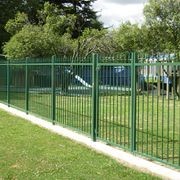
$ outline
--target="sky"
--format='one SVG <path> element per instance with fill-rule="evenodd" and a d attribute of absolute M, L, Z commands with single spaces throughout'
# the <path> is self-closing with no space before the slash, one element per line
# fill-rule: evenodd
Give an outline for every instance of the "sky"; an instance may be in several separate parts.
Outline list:
<path fill-rule="evenodd" d="M 96 0 L 93 5 L 93 9 L 94 7 L 95 11 L 98 11 L 98 15 L 100 15 L 100 21 L 102 21 L 104 23 L 105 27 L 110 27 L 115 28 L 119 26 L 122 22 L 129 21 L 133 23 L 142 23 L 144 19 L 143 16 L 143 10 L 144 6 L 147 1 L 148 0 Z"/>

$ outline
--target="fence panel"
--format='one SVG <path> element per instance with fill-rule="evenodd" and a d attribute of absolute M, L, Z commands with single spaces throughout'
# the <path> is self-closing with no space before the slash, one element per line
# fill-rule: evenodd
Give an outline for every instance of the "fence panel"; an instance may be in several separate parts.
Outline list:
<path fill-rule="evenodd" d="M 131 151 L 179 168 L 180 166 L 180 61 L 174 57 L 170 55 L 165 58 L 158 56 L 154 58 L 134 53 L 124 53 L 111 56 L 100 56 L 94 55 L 85 59 L 59 58 L 55 57 L 43 59 L 28 59 L 20 61 L 0 62 L 0 101 L 24 110 L 28 113 L 33 113 L 55 123 L 72 128 L 92 136 L 93 140 L 99 139 Z"/>
<path fill-rule="evenodd" d="M 9 64 L 9 81 L 8 85 L 9 87 L 8 100 L 8 104 L 9 104 L 16 107 L 24 110 L 25 108 L 25 63 L 23 64 L 16 64 L 16 62 L 13 62 Z"/>
<path fill-rule="evenodd" d="M 0 101 L 5 102 L 3 103 L 7 103 L 7 67 L 6 62 L 1 62 L 0 65 Z"/>
<path fill-rule="evenodd" d="M 77 130 L 81 131 L 90 135 L 91 134 L 92 116 L 92 63 L 60 63 L 60 62 L 55 64 L 55 77 L 56 105 L 56 115 L 55 119 L 56 122 L 62 124 L 60 125 L 68 126 Z M 57 59 L 57 61 L 61 61 L 61 59 Z"/>
<path fill-rule="evenodd" d="M 33 113 L 48 119 L 49 120 L 51 120 L 51 111 L 52 107 L 51 100 L 51 64 L 48 64 L 47 60 L 45 58 L 44 60 L 44 62 L 40 64 L 37 63 L 33 64 L 30 63 L 28 66 L 29 86 L 29 103 L 28 101 L 29 112 Z M 48 59 L 48 60 L 52 60 L 50 59 L 52 58 Z"/>
<path fill-rule="evenodd" d="M 120 54 L 120 55 L 109 57 L 100 57 L 98 65 L 99 73 L 99 96 L 98 102 L 99 106 L 98 121 L 98 138 L 108 142 L 109 143 L 114 144 L 130 150 L 131 142 L 131 87 L 131 58 L 132 58 L 131 54 Z M 109 63 L 113 61 L 115 63 Z"/>
<path fill-rule="evenodd" d="M 137 152 L 141 153 L 147 156 L 155 158 L 174 165 L 179 167 L 180 163 L 180 106 L 179 95 L 177 91 L 179 91 L 177 86 L 178 84 L 177 80 L 179 78 L 177 74 L 174 77 L 171 73 L 175 72 L 180 67 L 180 63 L 159 63 L 150 63 L 145 65 L 143 64 L 136 64 L 136 67 L 140 70 L 139 81 L 141 81 L 141 89 L 138 89 L 136 101 L 137 101 L 136 113 L 136 117 L 137 125 L 136 123 L 137 145 Z M 140 79 L 142 77 L 146 77 L 145 81 L 142 82 Z M 153 77 L 152 75 L 152 70 L 156 71 Z"/>

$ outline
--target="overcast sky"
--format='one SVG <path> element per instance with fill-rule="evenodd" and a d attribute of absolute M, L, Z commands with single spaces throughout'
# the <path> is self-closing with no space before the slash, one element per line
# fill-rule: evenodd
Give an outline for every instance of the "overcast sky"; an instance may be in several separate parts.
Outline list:
<path fill-rule="evenodd" d="M 94 4 L 93 5 L 94 9 L 100 13 L 97 14 L 101 16 L 100 19 L 104 24 L 106 26 L 111 26 L 115 28 L 119 26 L 119 24 L 128 20 L 133 23 L 142 23 L 143 21 L 143 8 L 147 0 L 96 0 Z"/>

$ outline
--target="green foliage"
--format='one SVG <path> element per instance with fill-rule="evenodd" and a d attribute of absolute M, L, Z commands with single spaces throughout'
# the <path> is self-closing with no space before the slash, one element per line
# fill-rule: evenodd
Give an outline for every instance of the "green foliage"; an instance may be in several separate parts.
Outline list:
<path fill-rule="evenodd" d="M 179 29 L 180 25 L 180 15 L 179 11 L 180 3 L 178 0 L 158 0 L 160 1 L 153 0 L 149 0 L 149 3 L 145 6 L 144 10 L 144 14 L 146 19 L 146 24 L 150 29 L 149 33 L 159 38 L 159 39 L 156 43 L 160 44 L 160 46 L 163 45 L 162 50 L 167 50 L 172 51 L 174 50 L 179 51 L 180 49 L 180 33 Z M 152 38 L 151 41 L 153 40 Z"/>
<path fill-rule="evenodd" d="M 44 26 L 45 30 L 49 32 L 50 31 L 59 35 L 64 35 L 62 34 L 67 33 L 72 34 L 72 32 L 75 27 L 76 16 L 74 15 L 65 15 L 63 12 L 63 10 L 58 8 L 59 7 L 53 4 L 45 3 L 44 5 L 44 9 L 40 11 L 39 10 L 40 22 L 45 25 Z"/>
<path fill-rule="evenodd" d="M 97 47 L 99 43 L 99 39 L 104 36 L 106 32 L 95 29 L 85 29 L 81 36 L 77 39 L 73 39 L 72 36 L 75 27 L 76 17 L 75 15 L 65 15 L 63 11 L 53 4 L 45 3 L 44 5 L 44 9 L 38 12 L 39 16 L 39 25 L 30 24 L 27 15 L 23 13 L 18 13 L 15 18 L 8 21 L 6 28 L 10 33 L 15 35 L 10 39 L 10 41 L 6 43 L 3 50 L 5 55 L 10 58 L 40 57 L 49 56 L 56 54 L 57 55 L 66 55 L 64 56 L 74 55 L 74 57 L 83 56 L 87 56 L 92 52 L 96 52 Z"/>
<path fill-rule="evenodd" d="M 95 14 L 98 13 L 94 11 L 92 7 L 92 3 L 96 0 L 76 0 L 60 0 L 62 1 L 56 0 L 47 0 L 51 3 L 58 5 L 58 6 L 62 11 L 65 15 L 72 15 L 76 16 L 75 24 L 74 28 L 72 32 L 72 37 L 75 38 L 79 37 L 85 29 L 89 28 L 92 29 L 97 29 L 99 30 L 103 28 L 102 24 L 99 20 L 98 22 L 98 16 Z"/>
<path fill-rule="evenodd" d="M 29 1 L 19 0 L 0 0 L 0 37 L 0 53 L 3 43 L 9 40 L 10 36 L 10 34 L 5 31 L 5 26 L 7 22 L 9 19 L 13 19 L 15 15 L 19 12 L 23 12 L 26 14 L 28 14 L 28 19 L 29 17 L 30 22 L 35 23 L 37 22 L 37 18 L 36 15 L 37 9 L 41 9 L 42 5 L 42 0 L 33 0 Z"/>
<path fill-rule="evenodd" d="M 76 48 L 74 52 L 74 56 L 76 57 L 80 56 L 82 57 L 86 57 L 92 53 L 98 53 L 100 49 L 99 49 L 101 41 L 101 39 L 105 36 L 106 32 L 105 30 L 103 31 L 104 30 L 90 29 L 88 28 L 84 30 L 82 34 L 76 41 Z"/>
<path fill-rule="evenodd" d="M 59 55 L 65 55 L 72 54 L 73 49 L 71 39 L 70 41 L 70 37 L 67 33 L 62 36 L 58 36 L 57 34 L 53 34 L 52 32 L 48 32 L 44 30 L 43 26 L 31 25 L 27 25 L 22 28 L 22 30 L 13 36 L 8 43 L 5 44 L 4 48 L 4 52 L 8 58 L 16 58 L 14 59 L 29 57 L 42 57 L 51 56 L 55 54 Z"/>
<path fill-rule="evenodd" d="M 76 38 L 80 36 L 85 28 L 90 28 L 101 29 L 102 25 L 97 19 L 96 12 L 92 8 L 92 4 L 95 0 L 90 0 L 86 1 L 82 0 L 75 1 L 69 0 L 65 0 L 61 1 L 57 0 L 33 0 L 29 1 L 19 0 L 0 0 L 0 37 L 1 35 L 0 44 L 0 53 L 3 43 L 8 41 L 12 35 L 13 35 L 22 28 L 23 23 L 27 23 L 26 19 L 22 14 L 27 14 L 28 20 L 32 25 L 43 24 L 45 20 L 47 28 L 52 27 L 58 34 L 71 33 L 72 38 Z M 44 3 L 46 4 L 46 8 L 43 11 L 43 15 L 36 12 L 40 12 L 43 8 Z M 51 6 L 47 6 L 49 4 L 44 2 L 51 2 Z M 15 23 L 15 27 L 13 29 L 13 23 Z M 56 4 L 56 8 L 52 7 Z M 4 29 L 6 24 L 6 30 Z M 7 30 L 10 34 L 5 31 Z M 20 13 L 16 15 L 19 11 Z M 49 20 L 51 22 L 48 24 Z M 11 19 L 11 21 L 7 21 Z M 60 17 L 57 16 L 60 15 Z"/>
<path fill-rule="evenodd" d="M 18 12 L 15 16 L 15 18 L 14 19 L 10 19 L 5 26 L 6 31 L 12 35 L 14 35 L 22 29 L 23 27 L 24 26 L 28 24 L 29 24 L 29 22 L 27 14 Z"/>
<path fill-rule="evenodd" d="M 43 0 L 44 6 L 38 0 L 37 2 L 33 1 L 25 3 L 17 6 L 18 13 L 16 14 L 14 19 L 12 19 L 13 15 L 10 13 L 10 18 L 5 27 L 7 32 L 14 36 L 4 46 L 4 52 L 7 57 L 16 58 L 48 56 L 53 54 L 77 57 L 82 56 L 87 57 L 90 53 L 111 54 L 115 52 L 126 51 L 130 52 L 134 51 L 138 51 L 150 53 L 171 52 L 180 50 L 180 33 L 179 29 L 180 25 L 179 1 L 175 0 L 149 0 L 149 2 L 144 9 L 145 21 L 144 25 L 132 24 L 129 22 L 122 23 L 116 30 L 102 30 L 102 24 L 97 19 L 97 15 L 92 9 L 92 4 L 95 0 L 84 1 L 82 0 L 78 1 L 62 0 L 64 1 L 54 0 L 46 0 L 47 2 Z M 6 38 L 6 33 L 0 26 L 0 33 L 3 34 L 4 41 Z M 3 16 L 7 13 L 0 12 Z M 13 4 L 17 4 L 16 0 Z M 39 8 L 43 6 L 43 9 Z"/>
<path fill-rule="evenodd" d="M 119 28 L 118 29 L 113 31 L 113 33 L 115 44 L 117 44 L 117 51 L 130 51 L 128 52 L 136 51 L 140 50 L 142 47 L 143 41 L 142 43 L 141 31 L 137 24 L 131 24 L 130 22 L 126 22 L 126 23 L 121 24 Z"/>
<path fill-rule="evenodd" d="M 19 58 L 30 57 L 47 56 L 51 52 L 51 48 L 49 47 L 48 38 L 46 37 L 42 27 L 40 26 L 30 25 L 26 25 L 28 26 L 24 26 L 21 31 L 20 31 L 11 38 L 9 42 L 5 44 L 4 49 L 4 53 L 10 58 Z"/>
<path fill-rule="evenodd" d="M 163 37 L 162 30 L 161 32 L 157 26 L 153 26 L 149 27 L 146 25 L 142 25 L 141 30 L 141 36 L 143 39 L 143 45 L 142 50 L 147 53 L 151 54 L 155 54 L 161 52 L 163 52 L 166 47 L 166 45 L 164 41 L 163 39 L 162 41 L 162 35 Z"/>
<path fill-rule="evenodd" d="M 10 40 L 10 41 L 5 44 L 3 50 L 5 55 L 10 58 L 14 58 L 37 57 L 42 57 L 54 55 L 54 54 L 59 55 L 66 55 L 73 54 L 74 41 L 71 37 L 71 27 L 73 27 L 73 22 L 75 17 L 73 15 L 65 16 L 61 14 L 61 10 L 57 9 L 56 5 L 45 3 L 44 8 L 45 9 L 40 12 L 41 18 L 44 22 L 38 25 L 29 24 L 27 15 L 23 13 L 18 13 L 15 18 L 8 21 L 6 27 L 8 31 L 15 34 Z"/>
<path fill-rule="evenodd" d="M 75 40 L 72 39 L 70 35 L 71 34 L 66 33 L 61 36 L 59 36 L 55 34 L 52 33 L 52 36 L 49 37 L 49 39 L 51 42 L 51 46 L 53 50 L 53 54 L 50 55 L 68 56 L 72 56 L 73 53 L 76 46 Z M 49 34 L 48 32 L 47 35 Z"/>
<path fill-rule="evenodd" d="M 138 51 L 150 53 L 171 52 L 180 50 L 180 33 L 179 29 L 180 25 L 180 14 L 179 12 L 180 2 L 176 0 L 162 0 L 158 1 L 154 0 L 150 0 L 148 4 L 144 7 L 145 22 L 143 25 L 133 24 L 129 22 L 122 23 L 119 28 L 114 30 L 115 31 L 110 32 L 111 36 L 105 36 L 108 37 L 112 37 L 106 42 L 112 42 L 107 44 L 110 50 L 114 52 L 125 51 Z"/>

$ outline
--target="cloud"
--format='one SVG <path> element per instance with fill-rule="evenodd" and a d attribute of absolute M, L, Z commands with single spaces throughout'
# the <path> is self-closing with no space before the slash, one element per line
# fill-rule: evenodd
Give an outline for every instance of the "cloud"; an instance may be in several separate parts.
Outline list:
<path fill-rule="evenodd" d="M 112 0 L 112 1 L 109 0 L 97 0 L 94 4 L 94 9 L 99 12 L 98 15 L 100 16 L 99 20 L 103 22 L 106 27 L 118 27 L 122 22 L 129 21 L 132 23 L 142 23 L 144 18 L 143 17 L 143 9 L 144 5 L 143 3 L 135 4 L 128 4 L 125 6 L 124 4 L 120 4 L 119 1 L 117 0 Z M 112 2 L 118 1 L 118 3 L 117 4 L 113 3 Z M 131 0 L 127 0 L 129 1 Z"/>
<path fill-rule="evenodd" d="M 142 4 L 148 1 L 146 0 L 104 0 L 105 4 L 107 1 L 107 3 L 111 3 L 124 5 L 131 4 Z"/>

